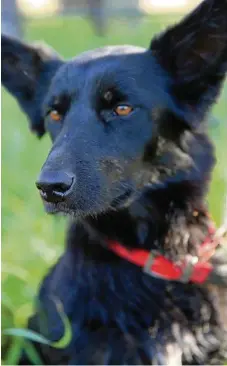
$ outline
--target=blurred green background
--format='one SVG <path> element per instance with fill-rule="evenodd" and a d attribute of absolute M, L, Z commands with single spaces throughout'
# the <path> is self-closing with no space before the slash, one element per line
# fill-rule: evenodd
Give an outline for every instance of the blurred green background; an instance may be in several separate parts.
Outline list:
<path fill-rule="evenodd" d="M 10 327 L 23 327 L 32 310 L 33 302 L 37 287 L 47 270 L 63 251 L 66 222 L 65 218 L 49 216 L 45 213 L 35 185 L 35 180 L 46 157 L 51 144 L 48 135 L 39 140 L 29 132 L 26 118 L 19 109 L 15 101 L 2 89 L 2 325 L 3 329 Z M 29 41 L 38 40 L 43 40 L 49 44 L 65 57 L 69 58 L 85 50 L 109 44 L 133 44 L 147 47 L 154 33 L 163 29 L 168 24 L 173 22 L 177 16 L 171 15 L 154 15 L 145 17 L 139 24 L 130 24 L 122 19 L 121 21 L 111 20 L 104 37 L 95 36 L 89 22 L 79 17 L 54 17 L 45 19 L 27 20 L 25 26 L 25 39 Z M 227 127 L 226 128 L 227 100 L 227 85 L 225 85 L 222 96 L 213 111 L 215 119 L 212 118 L 209 129 L 211 137 L 216 145 L 217 157 L 218 162 L 214 172 L 209 198 L 211 212 L 218 225 L 222 221 L 224 197 L 226 187 Z M 15 363 L 20 345 L 16 347 L 14 342 L 14 348 L 10 348 L 5 360 L 5 364 Z M 3 335 L 3 345 L 7 346 L 7 338 Z"/>

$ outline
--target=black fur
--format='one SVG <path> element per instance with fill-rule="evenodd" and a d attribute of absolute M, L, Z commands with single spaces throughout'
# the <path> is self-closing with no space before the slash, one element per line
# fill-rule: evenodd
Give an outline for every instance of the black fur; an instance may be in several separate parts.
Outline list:
<path fill-rule="evenodd" d="M 227 0 L 206 0 L 181 23 L 171 28 L 151 42 L 150 48 L 146 50 L 130 46 L 105 48 L 87 52 L 68 62 L 63 62 L 53 55 L 46 56 L 36 49 L 5 37 L 3 44 L 3 83 L 18 100 L 39 135 L 46 129 L 53 139 L 53 146 L 42 169 L 39 181 L 43 181 L 50 172 L 54 178 L 66 173 L 75 180 L 68 194 L 61 196 L 61 202 L 56 202 L 47 195 L 45 204 L 48 212 L 64 212 L 74 216 L 68 232 L 65 252 L 43 282 L 39 296 L 40 305 L 35 315 L 29 322 L 29 327 L 48 336 L 53 341 L 61 338 L 64 332 L 63 325 L 56 308 L 55 299 L 60 300 L 72 326 L 73 336 L 70 345 L 61 351 L 41 345 L 37 347 L 45 364 L 166 364 L 171 362 L 176 365 L 181 361 L 185 364 L 210 364 L 214 362 L 223 362 L 226 338 L 219 308 L 210 289 L 188 284 L 169 282 L 148 276 L 139 268 L 116 256 L 106 248 L 106 238 L 118 240 L 130 249 L 139 247 L 159 251 L 175 261 L 183 258 L 188 254 L 196 254 L 208 231 L 210 221 L 206 214 L 205 197 L 214 162 L 213 148 L 206 134 L 206 117 L 220 92 L 227 68 Z M 133 109 L 129 116 L 120 117 L 115 113 L 118 104 L 130 105 Z M 53 109 L 58 111 L 63 119 L 59 122 L 52 121 L 49 112 Z M 195 210 L 199 212 L 198 216 L 192 215 Z"/>

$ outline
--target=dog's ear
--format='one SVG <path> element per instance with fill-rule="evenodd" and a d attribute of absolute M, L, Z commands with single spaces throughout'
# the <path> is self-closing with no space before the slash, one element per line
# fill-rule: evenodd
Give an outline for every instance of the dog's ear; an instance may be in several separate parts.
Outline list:
<path fill-rule="evenodd" d="M 172 91 L 179 102 L 188 104 L 193 111 L 199 108 L 203 115 L 207 112 L 208 107 L 214 102 L 220 91 L 222 82 L 226 74 L 227 68 L 227 0 L 205 0 L 200 5 L 178 24 L 170 28 L 151 42 L 150 49 L 158 61 L 170 75 L 172 82 Z"/>
<path fill-rule="evenodd" d="M 45 130 L 41 112 L 42 103 L 51 81 L 57 70 L 63 62 L 55 52 L 49 47 L 41 45 L 31 46 L 14 39 L 2 35 L 2 84 L 17 100 L 20 106 L 29 119 L 31 130 L 35 132 L 40 137 L 44 134 Z"/>

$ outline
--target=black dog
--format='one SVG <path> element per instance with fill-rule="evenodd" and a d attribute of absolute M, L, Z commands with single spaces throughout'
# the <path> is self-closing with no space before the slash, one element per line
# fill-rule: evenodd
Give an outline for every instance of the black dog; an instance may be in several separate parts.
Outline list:
<path fill-rule="evenodd" d="M 74 217 L 68 235 L 66 251 L 44 281 L 39 294 L 40 305 L 35 316 L 29 322 L 30 328 L 47 336 L 54 342 L 64 335 L 64 328 L 54 298 L 61 302 L 72 327 L 71 343 L 62 351 L 46 346 L 37 346 L 44 363 L 49 364 L 184 364 L 209 364 L 222 361 L 226 350 L 224 325 L 220 317 L 221 311 L 211 291 L 187 275 L 184 283 L 170 276 L 171 282 L 164 276 L 165 269 L 170 274 L 169 263 L 182 262 L 189 254 L 197 258 L 201 245 L 211 233 L 211 222 L 206 212 L 205 199 L 214 162 L 213 149 L 206 133 L 206 117 L 219 94 L 227 69 L 227 0 L 205 0 L 200 6 L 180 23 L 153 40 L 148 50 L 130 46 L 108 47 L 87 52 L 68 62 L 62 60 L 50 50 L 29 46 L 5 37 L 2 41 L 2 79 L 5 86 L 16 98 L 30 120 L 32 129 L 41 137 L 48 130 L 54 143 L 36 184 L 45 203 L 48 212 L 64 212 Z M 149 275 L 126 255 L 131 252 L 139 260 L 150 251 L 161 253 L 161 269 L 156 269 L 162 278 Z"/>

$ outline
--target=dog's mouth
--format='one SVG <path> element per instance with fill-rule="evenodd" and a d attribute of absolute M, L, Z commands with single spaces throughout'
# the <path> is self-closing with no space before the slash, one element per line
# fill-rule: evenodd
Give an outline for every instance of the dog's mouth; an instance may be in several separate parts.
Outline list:
<path fill-rule="evenodd" d="M 70 207 L 66 204 L 62 202 L 63 203 L 52 203 L 44 201 L 44 205 L 46 213 L 52 215 L 60 215 L 71 216 L 76 218 L 83 217 L 87 216 L 89 213 L 87 214 L 83 211 L 79 209 L 74 209 Z"/>
<path fill-rule="evenodd" d="M 96 210 L 92 210 L 92 212 L 87 212 L 87 209 L 86 211 L 81 208 L 79 209 L 70 207 L 65 201 L 57 203 L 53 202 L 48 202 L 44 200 L 43 200 L 46 212 L 49 214 L 63 214 L 76 217 L 83 217 L 100 213 L 100 212 L 105 211 L 110 209 L 113 210 L 121 209 L 126 207 L 130 205 L 130 204 L 134 199 L 133 189 L 127 189 L 124 193 L 118 196 L 112 200 L 111 204 L 106 207 L 102 209 L 102 208 L 97 209 L 97 213 Z"/>
<path fill-rule="evenodd" d="M 120 209 L 126 206 L 130 203 L 133 194 L 133 190 L 131 189 L 127 189 L 126 192 L 125 192 L 114 199 L 111 203 L 111 205 L 110 205 L 112 209 L 117 210 L 115 209 Z"/>
<path fill-rule="evenodd" d="M 56 214 L 62 212 L 67 209 L 65 205 L 64 209 L 59 206 L 62 206 L 63 204 L 56 203 L 52 202 L 48 202 L 43 199 L 44 206 L 47 213 L 50 214 Z"/>

